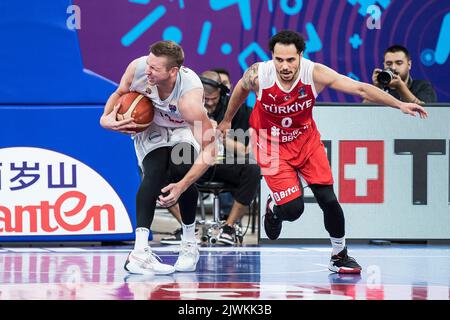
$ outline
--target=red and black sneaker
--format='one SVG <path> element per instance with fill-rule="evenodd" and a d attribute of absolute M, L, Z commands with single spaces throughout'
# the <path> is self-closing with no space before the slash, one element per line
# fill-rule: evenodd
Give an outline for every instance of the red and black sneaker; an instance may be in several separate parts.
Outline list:
<path fill-rule="evenodd" d="M 264 221 L 264 226 L 265 232 L 269 239 L 272 240 L 276 240 L 279 236 L 281 232 L 282 226 L 282 221 L 279 219 L 275 218 L 272 210 L 271 210 L 269 205 L 272 201 L 272 199 L 270 195 L 269 196 L 266 205 L 266 211 Z"/>
<path fill-rule="evenodd" d="M 353 257 L 348 256 L 346 246 L 342 251 L 335 255 L 332 255 L 328 268 L 330 271 L 342 274 L 360 274 L 362 269 L 360 265 L 356 261 Z"/>

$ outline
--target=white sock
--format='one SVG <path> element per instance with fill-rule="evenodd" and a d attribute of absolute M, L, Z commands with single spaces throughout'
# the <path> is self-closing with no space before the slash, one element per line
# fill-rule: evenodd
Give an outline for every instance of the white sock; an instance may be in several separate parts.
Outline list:
<path fill-rule="evenodd" d="M 183 240 L 189 242 L 196 242 L 195 233 L 195 222 L 189 225 L 185 225 L 184 223 L 182 223 L 183 235 Z"/>
<path fill-rule="evenodd" d="M 137 250 L 142 250 L 150 245 L 148 243 L 149 233 L 149 229 L 141 227 L 135 230 L 136 235 L 134 249 Z"/>
<path fill-rule="evenodd" d="M 335 255 L 342 251 L 344 249 L 346 244 L 345 237 L 340 238 L 336 238 L 330 237 L 331 242 L 332 246 L 332 255 Z"/>

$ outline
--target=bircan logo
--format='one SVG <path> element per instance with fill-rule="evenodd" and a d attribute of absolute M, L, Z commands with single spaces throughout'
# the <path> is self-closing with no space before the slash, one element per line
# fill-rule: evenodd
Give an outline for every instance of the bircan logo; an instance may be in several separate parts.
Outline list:
<path fill-rule="evenodd" d="M 286 190 L 278 192 L 274 192 L 273 195 L 276 202 L 279 202 L 285 198 L 290 196 L 297 192 L 301 191 L 300 190 L 298 185 L 294 185 Z"/>
<path fill-rule="evenodd" d="M 342 203 L 383 203 L 384 199 L 384 141 L 340 141 L 339 152 L 340 161 L 339 162 L 339 198 Z"/>
<path fill-rule="evenodd" d="M 132 232 L 132 226 L 125 207 L 117 194 L 104 178 L 85 164 L 71 157 L 57 152 L 39 148 L 19 147 L 0 149 L 0 236 L 15 236 L 22 235 L 35 236 L 50 235 L 48 236 L 128 233 Z"/>

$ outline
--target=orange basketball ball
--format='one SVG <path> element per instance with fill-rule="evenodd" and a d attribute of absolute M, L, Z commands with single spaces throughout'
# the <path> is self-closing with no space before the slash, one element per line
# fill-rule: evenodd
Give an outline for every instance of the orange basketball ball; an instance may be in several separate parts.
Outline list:
<path fill-rule="evenodd" d="M 154 109 L 152 101 L 143 95 L 137 92 L 130 92 L 125 94 L 119 99 L 120 107 L 117 114 L 117 120 L 123 120 L 133 118 L 135 123 L 137 124 L 136 132 L 140 132 L 148 128 L 152 121 L 154 116 Z"/>

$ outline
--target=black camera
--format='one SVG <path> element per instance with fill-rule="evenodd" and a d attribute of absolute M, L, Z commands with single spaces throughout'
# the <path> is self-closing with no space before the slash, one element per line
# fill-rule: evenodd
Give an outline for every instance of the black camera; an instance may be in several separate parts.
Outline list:
<path fill-rule="evenodd" d="M 385 86 L 389 85 L 389 84 L 397 73 L 391 69 L 389 68 L 383 70 L 377 75 L 377 79 L 379 83 Z"/>

